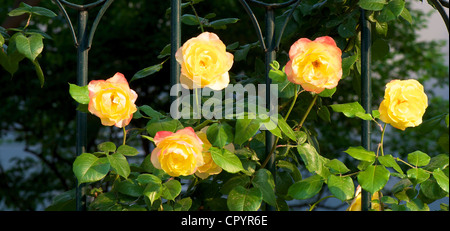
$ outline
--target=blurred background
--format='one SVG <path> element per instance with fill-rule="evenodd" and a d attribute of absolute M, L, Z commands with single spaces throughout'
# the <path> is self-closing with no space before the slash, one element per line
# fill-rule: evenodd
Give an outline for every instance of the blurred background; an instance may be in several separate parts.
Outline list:
<path fill-rule="evenodd" d="M 69 83 L 76 83 L 76 50 L 68 27 L 58 8 L 49 0 L 31 0 L 41 6 L 53 10 L 59 16 L 51 19 L 40 17 L 34 18 L 30 25 L 47 33 L 53 39 L 45 39 L 45 48 L 40 61 L 46 77 L 45 85 L 41 89 L 32 64 L 24 60 L 13 77 L 0 67 L 0 210 L 17 210 L 24 211 L 43 210 L 50 205 L 55 196 L 75 187 L 75 178 L 72 172 L 72 164 L 75 157 L 75 102 L 68 93 Z M 449 35 L 441 16 L 428 3 L 419 1 L 407 2 L 414 22 L 412 26 L 404 20 L 399 20 L 389 27 L 390 53 L 385 57 L 373 60 L 373 108 L 377 109 L 384 93 L 384 85 L 391 79 L 415 78 L 424 83 L 430 106 L 423 120 L 428 120 L 443 113 L 448 113 L 449 101 Z M 92 48 L 89 53 L 89 80 L 110 78 L 117 72 L 123 73 L 129 81 L 138 70 L 163 62 L 156 57 L 170 41 L 170 19 L 167 11 L 171 1 L 136 0 L 128 1 L 116 0 L 105 14 L 96 32 Z M 443 121 L 438 121 L 431 132 L 420 127 L 401 133 L 393 129 L 388 130 L 385 146 L 387 152 L 394 149 L 396 155 L 405 155 L 416 150 L 421 150 L 432 156 L 448 152 L 448 129 Z M 214 12 L 218 17 L 236 17 L 242 20 L 226 29 L 216 32 L 227 45 L 236 42 L 243 44 L 257 42 L 250 20 L 237 0 L 207 0 L 195 7 L 200 14 Z M 139 94 L 137 105 L 147 104 L 160 111 L 169 111 L 169 63 L 165 62 L 163 69 L 153 76 L 132 82 L 129 86 Z M 359 119 L 340 123 L 339 115 L 333 115 L 333 124 L 322 124 L 334 130 L 333 134 L 319 133 L 321 154 L 343 155 L 342 151 L 351 146 L 359 145 Z M 97 144 L 107 140 L 120 142 L 121 130 L 114 127 L 101 127 L 98 118 L 88 115 L 88 150 L 92 150 Z M 327 104 L 350 102 L 359 92 L 353 85 L 352 78 L 345 78 L 340 84 L 340 88 Z M 237 62 L 232 70 L 253 70 L 257 62 L 265 56 L 257 49 L 251 49 L 247 60 Z M 4 28 L 13 24 L 6 14 L 19 2 L 15 0 L 0 0 L 0 22 Z M 345 210 L 347 206 L 337 199 L 328 199 L 317 206 L 317 210 Z M 130 141 L 143 152 L 134 160 L 138 162 L 150 152 L 149 143 L 137 137 Z M 197 35 L 200 31 L 194 26 L 183 25 L 182 41 Z M 294 210 L 305 210 L 311 201 L 290 201 Z M 448 204 L 448 197 L 429 205 L 431 210 L 438 210 L 441 202 Z M 72 21 L 76 24 L 76 13 L 68 8 Z M 139 120 L 133 120 L 130 126 L 143 127 Z M 283 41 L 282 49 L 288 49 L 291 40 Z M 447 147 L 444 141 L 437 142 L 442 137 L 442 133 L 447 134 Z M 263 20 L 263 11 L 255 11 L 259 19 Z M 97 14 L 95 9 L 90 18 L 90 25 Z M 375 145 L 380 134 L 375 133 L 374 138 Z M 303 31 L 307 38 L 310 31 Z M 78 4 L 84 1 L 70 1 Z M 20 27 L 25 21 L 19 21 Z"/>

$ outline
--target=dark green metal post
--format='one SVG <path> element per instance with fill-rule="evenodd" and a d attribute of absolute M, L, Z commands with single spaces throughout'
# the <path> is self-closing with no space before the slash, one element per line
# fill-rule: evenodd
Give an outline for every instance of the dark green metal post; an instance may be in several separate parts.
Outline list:
<path fill-rule="evenodd" d="M 170 75 L 170 81 L 171 87 L 178 87 L 180 73 L 181 73 L 180 67 L 175 59 L 175 55 L 178 49 L 181 45 L 181 0 L 171 0 L 171 46 Z M 177 96 L 171 96 L 171 101 L 176 100 Z M 177 88 L 177 92 L 179 92 Z"/>
<path fill-rule="evenodd" d="M 371 25 L 369 21 L 365 18 L 365 10 L 361 9 L 361 25 L 362 29 L 361 36 L 361 97 L 361 103 L 362 107 L 366 110 L 366 113 L 371 113 L 371 98 L 372 94 L 371 87 L 371 74 L 370 70 L 371 56 Z M 370 121 L 363 120 L 362 124 L 361 145 L 368 150 L 372 149 L 371 148 L 371 125 Z M 361 190 L 362 199 L 361 204 L 362 211 L 368 211 L 370 204 L 371 197 L 370 193 L 364 190 Z"/>
<path fill-rule="evenodd" d="M 87 22 L 88 18 L 88 11 L 80 11 L 78 17 L 78 38 L 79 44 L 77 50 L 78 59 L 77 60 L 77 86 L 86 86 L 88 79 L 88 52 L 89 50 L 87 46 L 88 44 Z M 82 153 L 86 152 L 87 136 L 87 114 L 79 111 L 77 111 L 77 116 L 76 151 L 77 156 L 81 155 Z M 77 211 L 85 210 L 85 203 L 82 202 L 85 197 L 82 191 L 84 184 L 76 187 L 76 205 Z"/>

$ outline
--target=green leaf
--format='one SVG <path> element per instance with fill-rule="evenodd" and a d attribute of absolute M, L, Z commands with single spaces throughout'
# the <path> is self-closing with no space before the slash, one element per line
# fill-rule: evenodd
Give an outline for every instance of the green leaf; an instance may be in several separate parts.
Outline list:
<path fill-rule="evenodd" d="M 35 68 L 36 74 L 37 75 L 40 82 L 41 89 L 44 86 L 45 80 L 44 74 L 40 65 L 38 61 L 36 59 L 34 62 L 33 60 L 33 64 Z"/>
<path fill-rule="evenodd" d="M 8 16 L 19 16 L 24 14 L 27 13 L 31 14 L 32 8 L 33 7 L 23 2 L 21 2 L 18 8 L 14 9 L 8 13 Z"/>
<path fill-rule="evenodd" d="M 324 177 L 328 177 L 329 172 L 327 168 L 324 166 L 328 161 L 329 160 L 319 155 L 314 147 L 308 143 L 304 143 L 302 144 L 297 146 L 297 149 L 300 156 L 309 172 L 315 172 L 320 175 Z"/>
<path fill-rule="evenodd" d="M 154 201 L 158 200 L 161 197 L 162 193 L 162 187 L 161 182 L 150 181 L 145 188 L 143 194 L 150 202 L 151 205 L 153 205 Z"/>
<path fill-rule="evenodd" d="M 223 169 L 228 172 L 232 173 L 236 173 L 240 171 L 244 170 L 242 164 L 240 160 L 236 155 L 229 151 L 225 149 L 220 149 L 215 147 L 211 147 L 210 149 L 211 155 L 215 163 Z"/>
<path fill-rule="evenodd" d="M 318 112 L 317 110 L 317 115 L 323 120 L 326 122 L 331 122 L 331 116 L 329 111 L 327 107 L 319 107 Z"/>
<path fill-rule="evenodd" d="M 392 155 L 386 155 L 384 156 L 379 156 L 378 159 L 380 163 L 386 167 L 392 167 L 398 172 L 403 175 L 404 173 L 401 168 L 397 163 L 393 157 Z"/>
<path fill-rule="evenodd" d="M 192 205 L 192 199 L 189 197 L 185 198 L 184 198 L 176 202 L 176 204 L 174 206 L 174 211 L 189 211 L 189 210 Z"/>
<path fill-rule="evenodd" d="M 324 181 L 319 175 L 314 175 L 305 179 L 295 183 L 289 187 L 288 191 L 288 195 L 292 196 L 295 199 L 301 200 L 306 199 L 308 199 L 314 196 L 318 193 L 319 193 L 322 188 Z"/>
<path fill-rule="evenodd" d="M 98 158 L 91 154 L 87 153 L 83 153 L 74 160 L 73 167 L 73 171 L 78 180 L 78 184 L 98 181 L 104 178 L 108 173 L 110 169 L 110 164 L 106 157 L 102 158 Z"/>
<path fill-rule="evenodd" d="M 358 58 L 358 55 L 356 54 L 353 55 L 342 59 L 342 67 L 343 73 L 342 78 L 349 76 L 351 68 L 356 62 Z"/>
<path fill-rule="evenodd" d="M 302 180 L 302 176 L 300 171 L 296 165 L 290 162 L 282 160 L 280 160 L 277 162 L 277 166 L 280 168 L 282 168 L 289 171 L 295 183 L 296 182 Z"/>
<path fill-rule="evenodd" d="M 266 169 L 260 169 L 255 173 L 255 177 L 252 182 L 252 183 L 255 188 L 259 188 L 261 190 L 263 198 L 264 201 L 273 206 L 276 206 L 276 198 L 274 188 L 275 190 L 275 185 L 273 177 L 271 173 L 271 172 Z"/>
<path fill-rule="evenodd" d="M 360 0 L 358 3 L 358 5 L 362 8 L 366 10 L 378 11 L 383 9 L 383 7 L 387 4 L 386 0 Z"/>
<path fill-rule="evenodd" d="M 366 113 L 363 107 L 357 102 L 353 102 L 353 103 L 342 104 L 338 104 L 330 105 L 331 108 L 336 112 L 341 112 L 346 116 L 350 118 L 357 117 L 367 120 L 371 120 L 371 115 Z"/>
<path fill-rule="evenodd" d="M 383 35 L 385 38 L 387 35 L 388 30 L 389 26 L 388 28 L 388 23 L 384 22 L 380 22 L 376 21 L 375 23 L 375 27 L 376 31 L 379 35 Z M 374 50 L 372 46 L 372 48 L 372 53 Z"/>
<path fill-rule="evenodd" d="M 408 154 L 407 159 L 409 163 L 415 166 L 424 166 L 428 165 L 431 159 L 427 154 L 420 151 L 415 151 L 415 152 Z"/>
<path fill-rule="evenodd" d="M 356 147 L 352 147 L 348 148 L 346 151 L 343 151 L 348 154 L 354 158 L 359 160 L 364 161 L 371 162 L 371 163 L 375 161 L 376 154 L 374 153 L 376 152 L 366 150 L 366 149 L 360 146 Z"/>
<path fill-rule="evenodd" d="M 338 174 L 342 174 L 346 173 L 350 171 L 351 170 L 347 168 L 344 163 L 343 163 L 337 159 L 334 159 L 330 161 L 324 166 L 331 168 L 329 169 L 333 171 L 331 172 L 334 172 Z"/>
<path fill-rule="evenodd" d="M 88 86 L 80 87 L 74 84 L 71 84 L 69 83 L 70 86 L 69 91 L 70 94 L 73 99 L 77 102 L 81 104 L 89 104 L 90 99 L 89 97 L 89 93 Z"/>
<path fill-rule="evenodd" d="M 248 52 L 249 52 L 251 48 L 251 44 L 247 44 L 240 47 L 241 49 L 235 51 L 234 55 L 234 59 L 236 62 L 244 60 L 246 60 Z"/>
<path fill-rule="evenodd" d="M 413 19 L 410 13 L 407 9 L 408 8 L 404 7 L 402 12 L 401 12 L 400 16 L 410 23 L 411 24 L 413 23 Z"/>
<path fill-rule="evenodd" d="M 214 123 L 213 125 L 209 126 L 206 132 L 207 137 L 209 142 L 211 142 L 212 146 L 219 147 L 221 148 L 233 142 L 234 136 L 232 127 L 226 123 Z"/>
<path fill-rule="evenodd" d="M 160 53 L 157 58 L 161 59 L 171 55 L 171 44 L 167 44 Z"/>
<path fill-rule="evenodd" d="M 412 168 L 407 171 L 407 175 L 410 181 L 414 184 L 419 184 L 427 180 L 430 176 L 430 174 L 423 169 L 421 168 Z"/>
<path fill-rule="evenodd" d="M 163 63 L 157 64 L 146 68 L 139 71 L 134 75 L 130 81 L 131 82 L 135 80 L 144 78 L 154 74 L 160 71 L 163 67 Z"/>
<path fill-rule="evenodd" d="M 327 97 L 331 98 L 333 96 L 337 89 L 337 87 L 330 89 L 326 89 L 324 90 L 320 93 L 319 94 L 320 97 Z"/>
<path fill-rule="evenodd" d="M 238 175 L 231 178 L 223 184 L 223 185 L 220 190 L 221 193 L 225 195 L 228 195 L 231 191 L 231 190 L 237 186 L 242 186 L 244 187 L 251 182 L 249 176 L 245 175 Z"/>
<path fill-rule="evenodd" d="M 416 198 L 411 200 L 406 203 L 406 207 L 411 211 L 430 211 L 430 210 L 427 204 L 426 204 L 421 200 L 418 198 Z"/>
<path fill-rule="evenodd" d="M 105 192 L 107 193 L 102 193 L 90 204 L 89 209 L 92 210 L 105 211 L 110 210 L 114 207 L 117 206 L 117 198 L 114 192 Z"/>
<path fill-rule="evenodd" d="M 166 131 L 175 132 L 178 130 L 183 128 L 183 127 L 179 120 L 175 120 L 170 118 L 163 119 L 161 120 L 158 118 L 152 118 L 148 123 L 146 127 L 147 132 L 153 137 L 155 136 L 157 132 L 162 131 Z"/>
<path fill-rule="evenodd" d="M 235 23 L 239 21 L 239 19 L 237 18 L 223 18 L 225 19 L 221 19 L 213 21 L 209 23 L 209 26 L 213 27 L 215 29 L 225 29 L 227 28 L 226 25 Z"/>
<path fill-rule="evenodd" d="M 294 132 L 290 126 L 289 126 L 281 115 L 278 115 L 278 126 L 283 133 L 284 134 L 292 140 L 296 142 L 297 140 L 297 138 Z"/>
<path fill-rule="evenodd" d="M 402 13 L 405 6 L 405 1 L 403 0 L 390 0 L 386 7 L 384 7 L 380 14 L 377 18 L 379 22 L 387 22 L 393 20 L 394 20 Z"/>
<path fill-rule="evenodd" d="M 16 44 L 17 50 L 27 58 L 33 62 L 34 62 L 36 58 L 43 50 L 44 45 L 43 44 L 43 36 L 39 34 L 34 34 L 29 37 L 25 37 L 23 34 L 19 34 L 16 38 Z"/>
<path fill-rule="evenodd" d="M 380 115 L 380 114 L 379 110 L 372 110 L 372 117 L 376 119 L 379 119 Z"/>
<path fill-rule="evenodd" d="M 100 144 L 96 147 L 101 151 L 102 151 L 106 153 L 114 153 L 116 150 L 116 145 L 112 142 L 105 142 Z"/>
<path fill-rule="evenodd" d="M 352 179 L 348 176 L 344 177 L 332 175 L 330 175 L 327 182 L 330 192 L 342 201 L 345 201 L 350 199 L 353 198 L 353 194 L 355 189 L 354 186 Z"/>
<path fill-rule="evenodd" d="M 181 184 L 179 181 L 175 180 L 171 180 L 169 181 L 168 181 L 163 184 L 162 197 L 168 200 L 173 200 L 180 194 L 182 189 Z"/>
<path fill-rule="evenodd" d="M 228 207 L 230 211 L 256 211 L 260 208 L 262 201 L 262 195 L 261 191 L 257 188 L 255 188 L 247 189 L 241 186 L 237 186 L 232 190 L 228 196 L 227 201 L 227 207 Z"/>
<path fill-rule="evenodd" d="M 57 16 L 57 14 L 50 10 L 49 9 L 37 6 L 33 6 L 31 9 L 31 13 L 33 14 L 47 17 L 52 18 Z"/>
<path fill-rule="evenodd" d="M 441 169 L 437 169 L 433 171 L 433 177 L 434 177 L 441 188 L 448 193 L 449 193 L 449 177 L 445 175 L 445 174 Z"/>
<path fill-rule="evenodd" d="M 428 165 L 424 167 L 424 169 L 429 171 L 433 171 L 438 168 L 443 169 L 447 168 L 449 164 L 449 158 L 448 154 L 442 154 L 432 157 Z"/>
<path fill-rule="evenodd" d="M 384 166 L 380 165 L 372 165 L 368 167 L 363 171 L 359 173 L 357 178 L 359 183 L 363 189 L 373 194 L 374 193 L 380 190 L 385 186 L 389 179 L 390 175 L 390 173 Z"/>
<path fill-rule="evenodd" d="M 194 26 L 199 25 L 199 19 L 202 24 L 207 24 L 208 22 L 208 20 L 204 18 L 200 17 L 199 16 L 197 20 L 197 17 L 195 15 L 189 14 L 185 14 L 181 16 L 181 22 L 184 24 Z"/>
<path fill-rule="evenodd" d="M 247 141 L 251 138 L 259 131 L 260 125 L 260 120 L 256 119 L 237 119 L 236 124 L 236 130 L 234 138 L 234 142 L 238 145 L 241 145 Z"/>
<path fill-rule="evenodd" d="M 117 174 L 127 179 L 130 173 L 130 167 L 127 160 L 125 156 L 119 153 L 115 153 L 111 155 L 107 155 L 107 157 L 110 163 L 112 168 L 115 170 Z"/>
<path fill-rule="evenodd" d="M 123 145 L 119 146 L 119 147 L 116 152 L 117 154 L 121 154 L 125 156 L 135 156 L 140 153 L 139 152 L 136 148 L 126 145 Z"/>
<path fill-rule="evenodd" d="M 136 180 L 140 183 L 140 184 L 145 185 L 149 183 L 151 183 L 162 184 L 162 183 L 161 179 L 154 175 L 150 174 L 142 174 L 138 176 Z"/>
<path fill-rule="evenodd" d="M 115 189 L 119 192 L 126 195 L 134 197 L 138 197 L 142 195 L 144 188 L 143 188 L 130 179 L 127 180 L 123 181 L 122 181 L 116 184 L 115 185 Z"/>
<path fill-rule="evenodd" d="M 147 105 L 144 105 L 139 107 L 139 110 L 148 116 L 152 117 L 153 118 L 160 118 L 165 116 L 159 112 L 155 110 L 151 107 Z"/>

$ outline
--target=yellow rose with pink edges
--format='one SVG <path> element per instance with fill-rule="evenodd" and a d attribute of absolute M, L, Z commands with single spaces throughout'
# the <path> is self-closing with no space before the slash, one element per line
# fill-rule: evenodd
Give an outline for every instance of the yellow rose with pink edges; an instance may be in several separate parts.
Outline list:
<path fill-rule="evenodd" d="M 106 126 L 115 126 L 121 128 L 128 125 L 137 109 L 135 102 L 138 96 L 135 91 L 130 89 L 129 85 L 124 75 L 120 73 L 116 73 L 114 76 L 106 80 L 94 80 L 89 83 L 88 87 L 90 100 L 88 107 L 89 112 L 95 115 L 101 119 L 101 123 Z"/>
<path fill-rule="evenodd" d="M 151 154 L 151 162 L 157 169 L 161 169 L 171 176 L 175 177 L 192 175 L 196 172 L 198 168 L 204 164 L 202 152 L 203 152 L 203 141 L 199 138 L 191 127 L 187 127 L 178 131 L 175 133 L 167 131 L 161 131 L 156 133 L 154 140 L 156 147 Z"/>
<path fill-rule="evenodd" d="M 226 51 L 226 46 L 215 33 L 205 32 L 198 36 L 190 39 L 180 47 L 176 53 L 176 59 L 181 66 L 181 70 L 180 83 L 191 89 L 208 87 L 214 90 L 221 90 L 227 87 L 230 80 L 228 71 L 232 68 L 234 56 Z"/>
<path fill-rule="evenodd" d="M 414 127 L 420 125 L 422 122 L 422 118 L 428 106 L 428 99 L 423 87 L 417 80 L 410 79 L 408 80 L 393 80 L 386 85 L 384 99 L 381 103 L 379 108 L 380 116 L 379 118 L 384 122 L 389 124 L 398 129 L 404 130 L 408 127 Z"/>
<path fill-rule="evenodd" d="M 286 64 L 285 71 L 290 82 L 301 85 L 304 90 L 319 94 L 326 89 L 331 89 L 336 87 L 342 76 L 342 51 L 337 46 L 334 40 L 328 36 L 323 37 L 320 37 L 312 41 L 306 38 L 301 38 L 291 46 L 289 53 L 290 61 Z"/>
<path fill-rule="evenodd" d="M 204 132 L 201 131 L 197 133 L 198 137 L 202 140 L 203 144 L 203 151 L 202 153 L 204 164 L 198 168 L 196 173 L 194 174 L 197 176 L 203 179 L 205 179 L 211 175 L 215 175 L 219 174 L 222 170 L 222 168 L 216 164 L 213 160 L 213 159 L 209 150 L 212 146 L 210 142 L 208 141 L 207 136 Z"/>

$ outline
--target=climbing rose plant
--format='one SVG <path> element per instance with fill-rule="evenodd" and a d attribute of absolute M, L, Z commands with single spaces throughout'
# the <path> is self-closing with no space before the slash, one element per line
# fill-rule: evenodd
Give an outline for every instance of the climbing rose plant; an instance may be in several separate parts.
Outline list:
<path fill-rule="evenodd" d="M 322 99 L 333 97 L 341 79 L 351 71 L 357 71 L 357 66 L 360 61 L 360 48 L 354 44 L 356 23 L 350 31 L 339 28 L 339 41 L 346 43 L 340 46 L 331 35 L 308 38 L 299 37 L 290 47 L 283 69 L 278 61 L 272 62 L 269 76 L 277 87 L 279 97 L 288 103 L 279 108 L 274 120 L 252 110 L 231 118 L 195 118 L 190 110 L 198 107 L 210 98 L 199 94 L 202 89 L 211 89 L 219 95 L 226 92 L 235 75 L 230 75 L 234 62 L 245 59 L 251 46 L 227 45 L 219 37 L 220 33 L 204 32 L 204 28 L 225 29 L 238 19 L 221 19 L 223 24 L 193 15 L 183 15 L 189 24 L 200 26 L 202 33 L 188 40 L 176 52 L 176 58 L 181 68 L 180 83 L 186 91 L 192 90 L 193 107 L 188 107 L 191 117 L 187 119 L 173 119 L 170 114 L 156 110 L 147 105 L 134 105 L 138 95 L 130 88 L 125 77 L 119 73 L 106 80 L 94 80 L 84 87 L 70 84 L 70 95 L 80 104 L 79 109 L 97 116 L 103 125 L 123 128 L 123 141 L 120 145 L 109 141 L 101 142 L 95 152 L 82 154 L 74 161 L 73 170 L 79 184 L 85 184 L 86 193 L 89 198 L 88 210 L 185 210 L 265 210 L 270 206 L 278 210 L 290 210 L 287 201 L 312 199 L 327 187 L 330 195 L 317 200 L 309 209 L 313 210 L 323 199 L 334 197 L 348 204 L 348 211 L 361 211 L 361 189 L 371 193 L 371 210 L 428 210 L 427 204 L 448 195 L 448 153 L 432 157 L 419 150 L 408 154 L 406 159 L 402 159 L 393 154 L 384 154 L 384 137 L 388 124 L 396 129 L 405 130 L 420 125 L 429 103 L 421 83 L 416 80 L 393 80 L 386 84 L 385 96 L 377 111 L 366 112 L 358 102 L 345 102 L 341 104 L 322 105 Z M 306 126 L 310 113 L 318 113 L 325 107 L 342 114 L 349 120 L 356 119 L 370 121 L 381 131 L 381 138 L 375 152 L 359 146 L 349 147 L 344 151 L 358 167 L 352 168 L 338 158 L 328 159 L 321 154 L 316 135 Z M 149 120 L 144 128 L 137 128 L 141 137 L 152 142 L 153 151 L 138 164 L 129 162 L 129 157 L 136 156 L 142 152 L 128 144 L 127 129 L 132 119 Z M 400 2 L 401 9 L 392 20 L 409 15 L 402 0 L 392 0 L 385 7 L 360 1 L 359 6 L 372 11 L 377 25 L 388 19 L 381 17 L 393 2 Z M 269 133 L 276 138 L 269 156 L 265 156 L 265 137 Z M 391 195 L 382 195 L 388 181 L 394 177 L 399 179 Z M 215 115 L 230 113 L 220 105 L 227 105 L 226 100 L 215 101 Z M 301 117 L 289 117 L 294 108 L 303 112 Z M 269 171 L 268 162 L 275 154 L 274 171 Z M 132 81 L 146 77 L 143 70 L 138 72 Z M 242 102 L 245 108 L 250 107 L 252 103 L 248 100 Z M 310 99 L 300 104 L 299 95 Z M 157 70 L 161 63 L 146 70 Z M 189 1 L 192 9 L 197 2 Z M 359 16 L 355 13 L 351 17 Z"/>

